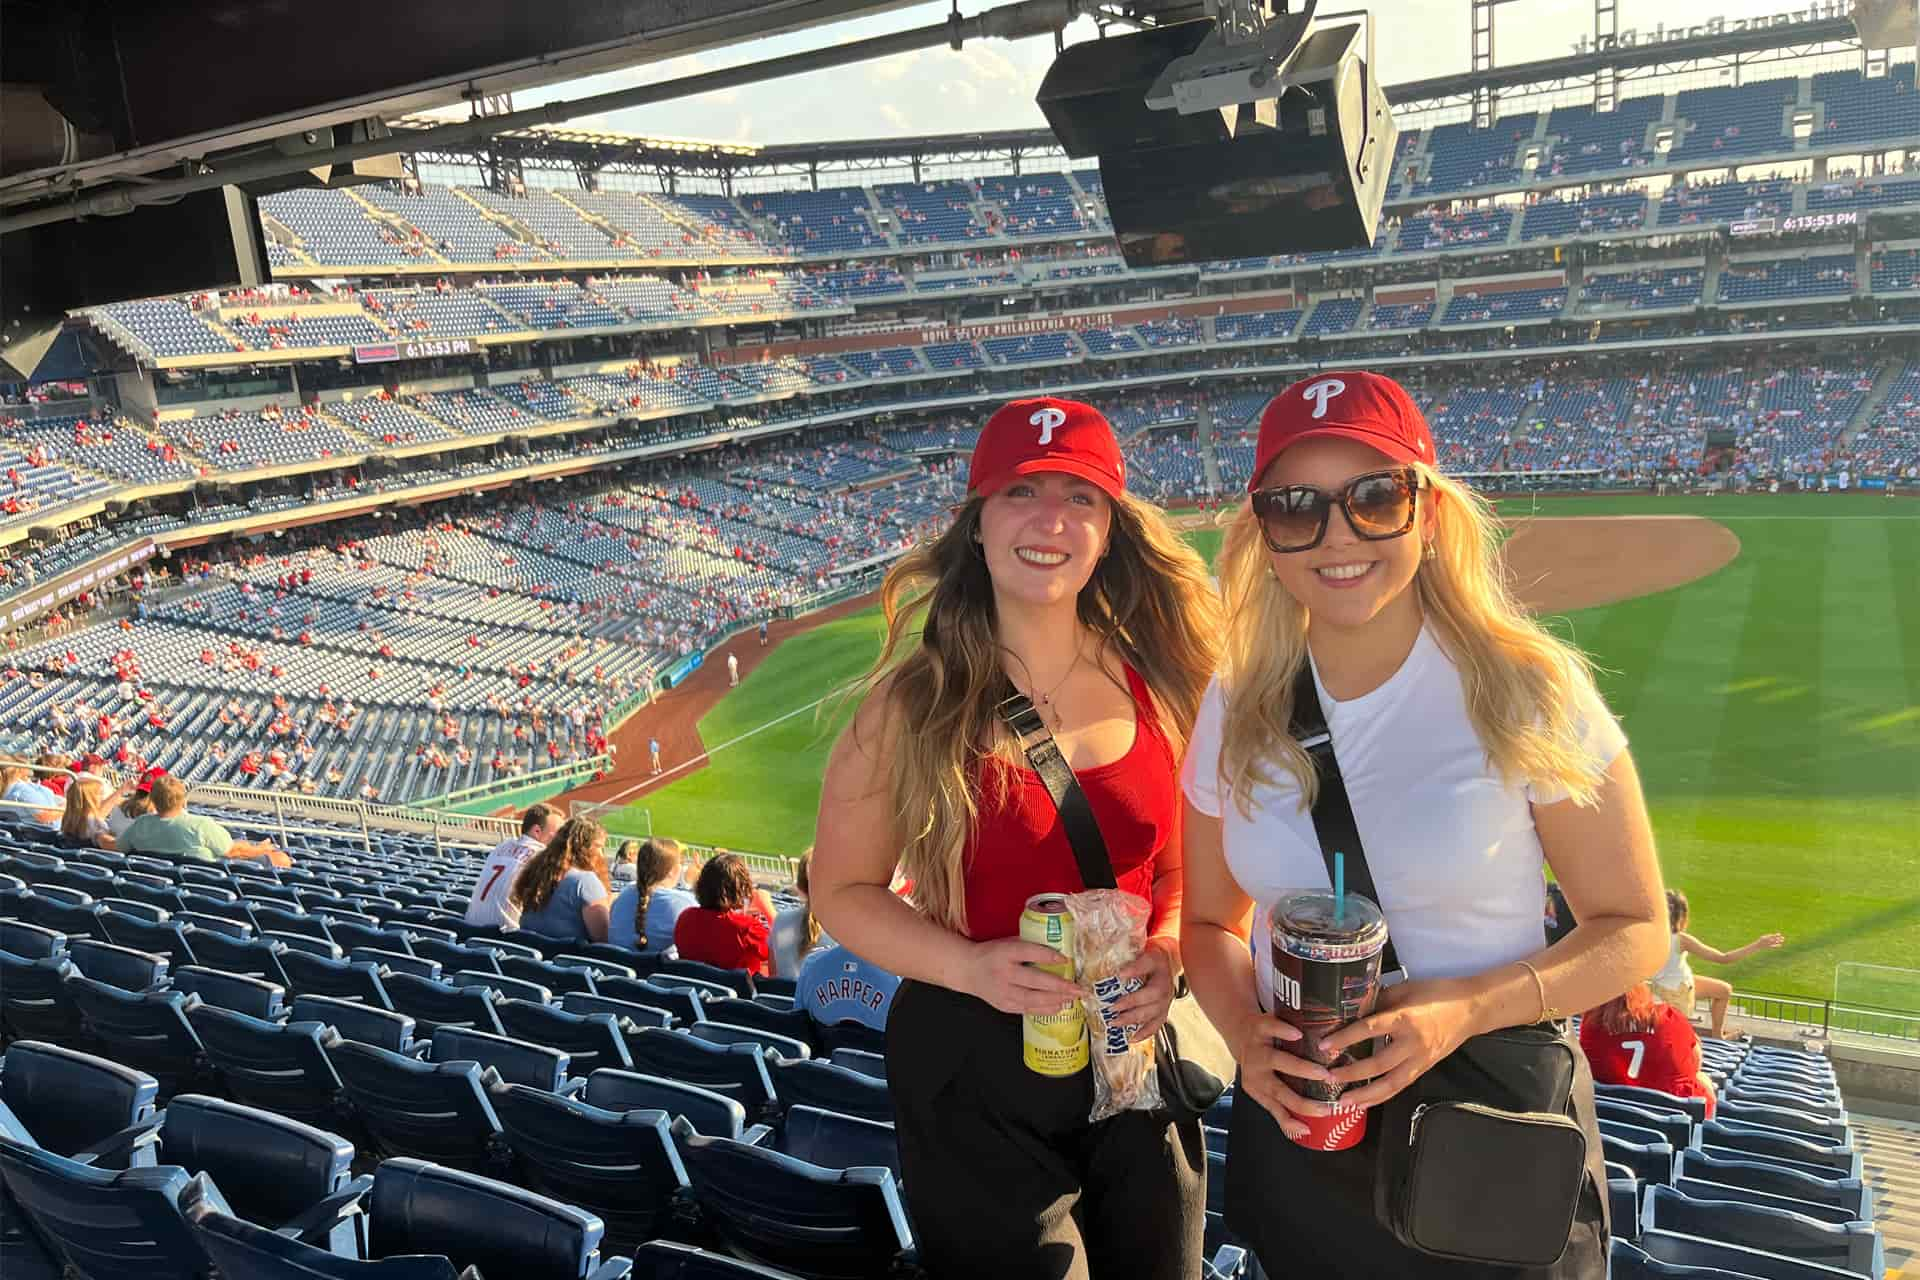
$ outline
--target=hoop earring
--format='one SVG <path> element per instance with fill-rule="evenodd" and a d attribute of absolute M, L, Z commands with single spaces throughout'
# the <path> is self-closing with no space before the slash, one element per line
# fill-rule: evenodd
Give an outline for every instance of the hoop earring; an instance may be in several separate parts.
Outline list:
<path fill-rule="evenodd" d="M 1437 557 L 1437 551 L 1434 542 L 1430 540 L 1425 545 L 1422 559 L 1426 562 L 1434 561 Z"/>

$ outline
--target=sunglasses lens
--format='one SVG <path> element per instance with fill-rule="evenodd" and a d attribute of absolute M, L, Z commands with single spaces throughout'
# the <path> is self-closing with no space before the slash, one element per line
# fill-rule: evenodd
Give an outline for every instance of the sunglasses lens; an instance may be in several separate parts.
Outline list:
<path fill-rule="evenodd" d="M 1413 490 L 1403 476 L 1375 476 L 1359 481 L 1350 492 L 1349 507 L 1357 532 L 1364 536 L 1390 536 L 1405 532 L 1411 523 L 1414 501 Z"/>
<path fill-rule="evenodd" d="M 1318 538 L 1327 502 L 1326 496 L 1313 489 L 1303 487 L 1272 490 L 1264 493 L 1258 509 L 1269 544 L 1282 550 L 1304 548 L 1313 544 Z"/>

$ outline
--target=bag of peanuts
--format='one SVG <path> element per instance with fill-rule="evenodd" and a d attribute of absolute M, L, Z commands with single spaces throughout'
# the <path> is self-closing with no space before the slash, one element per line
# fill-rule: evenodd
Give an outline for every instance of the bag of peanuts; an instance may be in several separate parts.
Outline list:
<path fill-rule="evenodd" d="M 1118 889 L 1100 889 L 1068 895 L 1066 900 L 1074 921 L 1075 970 L 1087 1015 L 1095 1091 L 1090 1120 L 1098 1121 L 1127 1110 L 1154 1110 L 1162 1106 L 1152 1037 L 1136 1044 L 1131 1039 L 1139 1026 L 1115 1022 L 1110 1013 L 1119 1002 L 1145 985 L 1140 978 L 1123 978 L 1118 975 L 1139 956 L 1145 944 L 1149 905 L 1137 896 Z"/>

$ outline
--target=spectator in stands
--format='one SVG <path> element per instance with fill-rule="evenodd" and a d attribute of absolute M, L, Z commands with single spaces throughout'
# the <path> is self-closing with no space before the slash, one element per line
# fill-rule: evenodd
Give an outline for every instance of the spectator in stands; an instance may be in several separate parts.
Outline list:
<path fill-rule="evenodd" d="M 610 906 L 608 942 L 644 953 L 672 952 L 676 923 L 681 913 L 697 904 L 694 894 L 679 886 L 683 865 L 683 850 L 679 841 L 658 836 L 640 842 L 635 861 L 634 883 L 621 891 Z"/>
<path fill-rule="evenodd" d="M 287 865 L 290 861 L 269 843 L 236 840 L 224 826 L 207 816 L 187 812 L 187 789 L 182 779 L 168 775 L 155 780 L 149 789 L 153 811 L 132 821 L 118 841 L 121 850 L 131 853 L 153 853 L 176 858 L 213 862 L 225 858 L 267 857 L 277 865 Z"/>
<path fill-rule="evenodd" d="M 609 867 L 609 878 L 612 885 L 632 885 L 636 879 L 636 861 L 641 842 L 637 840 L 630 839 L 622 841 Z"/>
<path fill-rule="evenodd" d="M 523 813 L 521 834 L 499 843 L 486 857 L 476 879 L 463 919 L 464 924 L 510 929 L 520 926 L 520 910 L 510 897 L 520 867 L 550 842 L 564 820 L 556 809 L 545 804 L 534 804 Z"/>
<path fill-rule="evenodd" d="M 833 945 L 831 938 L 824 936 L 818 921 L 811 913 L 809 901 L 809 885 L 812 851 L 810 847 L 798 859 L 795 868 L 795 891 L 802 900 L 799 905 L 780 911 L 774 918 L 770 942 L 771 975 L 793 978 L 798 973 L 805 956 L 820 945 Z"/>
<path fill-rule="evenodd" d="M 700 871 L 694 890 L 696 905 L 679 914 L 672 938 L 680 958 L 767 976 L 772 920 L 756 902 L 756 888 L 745 862 L 738 855 L 723 853 L 708 860 Z"/>
<path fill-rule="evenodd" d="M 841 944 L 903 979 L 888 1018 L 888 1071 L 909 1208 L 924 1259 L 938 1277 L 1091 1275 L 1187 1280 L 1201 1271 L 1206 1156 L 1198 1123 L 1132 1110 L 1092 1125 L 1090 1072 L 1043 1077 L 1024 1065 L 1020 1014 L 1059 1012 L 1078 996 L 1075 986 L 1040 969 L 1058 954 L 1017 936 L 1022 907 L 1036 892 L 1080 890 L 1084 882 L 1049 793 L 1028 770 L 995 709 L 1013 692 L 1025 693 L 1075 769 L 1101 822 L 1120 887 L 1152 905 L 1146 947 L 1122 974 L 1142 984 L 1113 1013 L 1145 1040 L 1166 1020 L 1181 960 L 1177 758 L 1214 662 L 1218 611 L 1204 564 L 1157 510 L 1126 494 L 1124 462 L 1110 423 L 1089 405 L 1047 396 L 1008 403 L 989 418 L 968 461 L 967 500 L 940 534 L 914 547 L 889 572 L 882 593 L 889 630 L 860 707 L 829 761 L 811 873 L 811 908 Z M 914 881 L 912 906 L 890 891 L 898 867 Z"/>
<path fill-rule="evenodd" d="M 123 839 L 127 829 L 135 819 L 152 811 L 151 788 L 154 782 L 166 775 L 166 769 L 155 766 L 143 771 L 131 789 L 107 814 L 108 829 L 117 841 Z"/>
<path fill-rule="evenodd" d="M 1642 981 L 1605 1004 L 1582 1015 L 1578 1039 L 1597 1083 L 1644 1087 L 1678 1097 L 1704 1097 L 1709 1119 L 1713 1118 L 1717 1102 L 1714 1084 L 1703 1069 L 1700 1041 L 1689 1020 L 1676 1007 L 1656 999 L 1648 983 Z"/>
<path fill-rule="evenodd" d="M 520 912 L 519 928 L 544 937 L 566 942 L 607 941 L 610 891 L 604 849 L 607 833 L 599 824 L 587 819 L 573 818 L 566 821 L 545 847 L 520 866 L 509 897 Z"/>
<path fill-rule="evenodd" d="M 57 829 L 62 809 L 60 798 L 48 787 L 42 784 L 32 768 L 23 760 L 13 757 L 0 757 L 0 800 L 16 806 L 38 806 L 30 812 L 17 808 L 10 810 L 8 816 L 31 825 L 50 830 Z"/>
<path fill-rule="evenodd" d="M 105 817 L 123 796 L 119 788 L 109 792 L 104 779 L 89 773 L 78 774 L 67 788 L 64 813 L 60 827 L 63 843 L 72 848 L 95 848 L 111 851 L 118 847 Z"/>
<path fill-rule="evenodd" d="M 1586 660 L 1513 603 L 1500 572 L 1490 505 L 1435 467 L 1433 438 L 1419 409 L 1397 382 L 1352 369 L 1319 375 L 1285 389 L 1263 410 L 1247 503 L 1228 528 L 1218 569 L 1227 611 L 1221 672 L 1205 698 L 1184 765 L 1185 949 L 1192 989 L 1240 1062 L 1226 1188 L 1227 1226 L 1247 1240 L 1269 1274 L 1436 1275 L 1433 1261 L 1403 1244 L 1375 1218 L 1374 1156 L 1379 1144 L 1408 1142 L 1404 1108 L 1381 1107 L 1473 1036 L 1599 1005 L 1658 965 L 1663 939 L 1660 873 L 1638 780 L 1621 731 L 1594 687 Z M 1324 1037 L 1312 1055 L 1274 1008 L 1273 975 L 1248 947 L 1281 897 L 1299 884 L 1327 884 L 1328 868 L 1309 803 L 1317 768 L 1290 733 L 1296 693 L 1310 690 L 1325 713 L 1398 958 L 1413 978 L 1384 989 L 1376 1011 Z M 1581 1196 L 1560 1263 L 1529 1275 L 1602 1277 L 1607 1245 L 1603 1205 Z M 1340 1110 L 1370 1108 L 1366 1140 L 1342 1152 L 1310 1150 L 1313 1134 L 1330 1135 L 1338 1111 L 1289 1087 L 1290 1078 L 1338 1084 Z M 1587 1135 L 1589 1177 L 1604 1186 L 1590 1074 L 1578 1067 L 1568 1108 Z M 1545 872 L 1551 868 L 1579 922 L 1559 945 L 1544 947 Z M 1372 1041 L 1372 1055 L 1329 1069 L 1323 1057 Z M 1491 1269 L 1468 1264 L 1445 1271 L 1479 1275 Z"/>
<path fill-rule="evenodd" d="M 63 798 L 71 776 L 68 770 L 75 764 L 67 755 L 57 752 L 47 752 L 37 756 L 34 762 L 38 767 L 37 778 L 56 798 Z"/>
<path fill-rule="evenodd" d="M 1725 1021 L 1732 992 L 1730 984 L 1718 978 L 1696 978 L 1687 959 L 1690 954 L 1716 964 L 1733 964 L 1759 951 L 1780 948 L 1784 943 L 1784 935 L 1778 932 L 1767 933 L 1728 953 L 1704 944 L 1685 931 L 1689 918 L 1689 903 L 1683 891 L 1667 890 L 1666 898 L 1670 930 L 1669 950 L 1665 965 L 1649 981 L 1656 998 L 1677 1008 L 1683 1016 L 1691 1020 L 1698 995 L 1709 999 L 1711 1033 L 1717 1038 L 1725 1038 Z"/>
<path fill-rule="evenodd" d="M 823 945 L 808 952 L 797 973 L 795 1006 L 804 1009 L 822 1028 L 851 1023 L 884 1032 L 892 1003 L 901 981 L 897 976 L 871 964 L 827 938 Z"/>

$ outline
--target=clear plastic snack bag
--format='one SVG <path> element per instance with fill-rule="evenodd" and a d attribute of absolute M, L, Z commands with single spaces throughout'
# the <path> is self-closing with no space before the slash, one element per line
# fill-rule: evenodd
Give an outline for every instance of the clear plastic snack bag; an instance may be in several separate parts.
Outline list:
<path fill-rule="evenodd" d="M 1143 986 L 1141 979 L 1118 976 L 1144 949 L 1149 906 L 1137 896 L 1117 889 L 1101 889 L 1066 896 L 1073 917 L 1076 970 L 1087 1015 L 1095 1093 L 1090 1119 L 1095 1122 L 1127 1110 L 1155 1110 L 1162 1105 L 1156 1070 L 1154 1041 L 1131 1042 L 1132 1026 L 1115 1023 L 1110 1015 L 1114 1005 Z"/>

